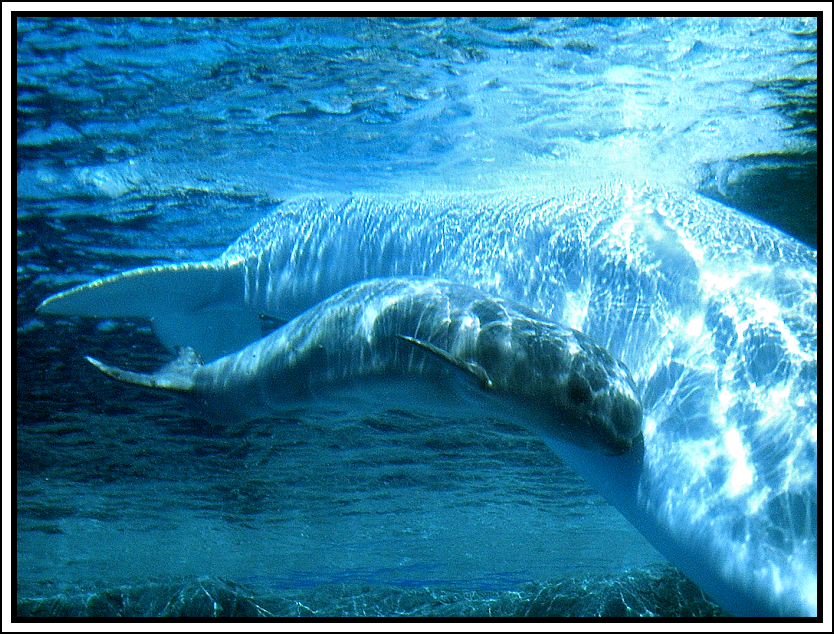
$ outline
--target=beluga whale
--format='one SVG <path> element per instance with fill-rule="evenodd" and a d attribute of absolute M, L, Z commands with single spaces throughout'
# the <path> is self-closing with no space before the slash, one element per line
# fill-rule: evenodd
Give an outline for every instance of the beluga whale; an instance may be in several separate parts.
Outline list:
<path fill-rule="evenodd" d="M 767 225 L 694 193 L 648 183 L 613 182 L 547 194 L 519 192 L 394 196 L 304 196 L 285 201 L 211 261 L 153 265 L 102 278 L 51 296 L 38 309 L 45 314 L 148 318 L 161 341 L 172 350 L 181 350 L 178 365 L 155 375 L 134 375 L 97 361 L 100 369 L 121 380 L 178 382 L 189 395 L 215 361 L 221 365 L 262 338 L 261 316 L 271 316 L 302 332 L 296 319 L 351 304 L 337 294 L 371 278 L 434 278 L 487 294 L 484 302 L 523 306 L 518 315 L 577 331 L 630 370 L 642 410 L 641 433 L 628 442 L 603 440 L 581 444 L 560 433 L 541 433 L 546 443 L 616 507 L 655 547 L 732 614 L 744 617 L 817 615 L 817 525 L 816 252 Z M 458 381 L 469 402 L 508 396 L 488 387 L 500 374 L 483 357 L 459 351 L 418 331 L 403 332 L 388 342 L 400 365 L 406 357 L 423 368 L 434 367 L 442 381 Z M 627 384 L 616 372 L 605 376 L 610 386 Z M 466 294 L 448 287 L 449 296 Z"/>
<path fill-rule="evenodd" d="M 352 412 L 407 407 L 414 412 L 425 402 L 427 412 L 477 413 L 512 421 L 544 436 L 552 436 L 604 454 L 618 455 L 630 450 L 641 432 L 642 411 L 632 377 L 623 365 L 581 333 L 547 321 L 512 302 L 495 299 L 476 289 L 435 279 L 394 277 L 367 280 L 350 286 L 243 349 L 203 365 L 191 348 L 183 348 L 175 361 L 150 376 L 122 370 L 88 357 L 89 361 L 110 377 L 128 383 L 185 392 L 203 417 L 228 423 L 304 408 L 349 402 Z"/>

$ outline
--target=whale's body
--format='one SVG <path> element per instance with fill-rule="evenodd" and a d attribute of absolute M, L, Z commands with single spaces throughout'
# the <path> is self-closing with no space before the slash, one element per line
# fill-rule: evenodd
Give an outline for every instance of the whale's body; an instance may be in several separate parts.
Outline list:
<path fill-rule="evenodd" d="M 288 201 L 244 234 L 214 261 L 149 267 L 99 280 L 52 297 L 41 306 L 42 313 L 150 317 L 157 335 L 170 347 L 190 346 L 208 362 L 237 351 L 261 338 L 259 314 L 288 320 L 352 283 L 371 277 L 402 275 L 442 277 L 529 306 L 549 320 L 584 332 L 628 366 L 635 378 L 644 409 L 643 446 L 619 456 L 602 456 L 552 436 L 545 440 L 620 510 L 655 546 L 732 613 L 739 615 L 816 615 L 817 608 L 816 467 L 816 253 L 774 229 L 693 194 L 654 187 L 617 184 L 549 199 L 520 196 L 429 196 L 400 199 L 360 198 L 335 199 L 307 198 Z"/>
<path fill-rule="evenodd" d="M 200 363 L 190 348 L 184 348 L 177 360 L 153 375 L 141 375 L 89 360 L 111 377 L 131 383 L 186 392 L 202 417 L 227 423 L 296 410 L 300 406 L 350 402 L 352 412 L 361 409 L 383 410 L 410 402 L 413 411 L 424 402 L 429 413 L 444 411 L 454 415 L 478 413 L 514 422 L 546 437 L 559 438 L 593 451 L 617 456 L 631 449 L 641 432 L 642 409 L 629 370 L 581 333 L 544 320 L 515 303 L 493 298 L 476 289 L 431 278 L 393 277 L 369 279 L 344 289 L 258 341 L 207 364 Z"/>

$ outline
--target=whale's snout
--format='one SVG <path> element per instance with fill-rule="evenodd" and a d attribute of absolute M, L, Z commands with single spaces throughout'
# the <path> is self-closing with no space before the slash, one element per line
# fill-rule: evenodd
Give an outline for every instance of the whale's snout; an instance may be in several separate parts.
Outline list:
<path fill-rule="evenodd" d="M 627 390 L 614 395 L 608 422 L 610 429 L 610 437 L 605 454 L 616 455 L 629 451 L 641 435 L 642 427 L 643 410 L 635 391 Z"/>

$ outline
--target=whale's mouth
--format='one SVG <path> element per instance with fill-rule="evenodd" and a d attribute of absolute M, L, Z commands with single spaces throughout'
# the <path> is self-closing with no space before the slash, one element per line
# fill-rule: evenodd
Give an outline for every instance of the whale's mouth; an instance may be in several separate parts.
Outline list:
<path fill-rule="evenodd" d="M 613 404 L 609 421 L 615 438 L 612 444 L 613 455 L 626 452 L 631 449 L 638 437 L 642 437 L 642 428 L 643 410 L 639 401 L 635 398 L 623 396 Z M 619 447 L 623 450 L 618 451 Z"/>
<path fill-rule="evenodd" d="M 579 442 L 575 444 L 583 445 L 603 455 L 616 456 L 629 452 L 634 446 L 638 439 L 642 437 L 642 432 L 638 429 L 637 434 L 626 435 L 618 433 L 611 433 L 610 421 L 607 421 L 598 423 L 599 427 L 606 426 L 605 432 L 598 431 L 593 437 L 588 439 L 587 443 Z"/>
<path fill-rule="evenodd" d="M 617 456 L 627 453 L 632 450 L 637 446 L 642 446 L 642 432 L 633 438 L 621 438 L 607 444 L 603 452 L 604 455 Z"/>
<path fill-rule="evenodd" d="M 621 385 L 621 389 L 614 389 L 613 384 L 590 395 L 585 403 L 568 403 L 561 411 L 560 416 L 562 420 L 557 428 L 564 438 L 574 444 L 604 455 L 620 455 L 630 451 L 642 433 L 643 408 L 635 393 L 630 389 L 630 385 Z"/>

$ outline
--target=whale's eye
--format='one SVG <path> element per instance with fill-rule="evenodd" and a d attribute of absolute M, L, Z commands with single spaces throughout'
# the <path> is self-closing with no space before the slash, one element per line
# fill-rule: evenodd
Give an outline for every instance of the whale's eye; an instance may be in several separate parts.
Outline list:
<path fill-rule="evenodd" d="M 592 395 L 591 388 L 588 382 L 582 377 L 576 374 L 572 374 L 569 380 L 568 387 L 568 396 L 571 403 L 575 405 L 581 405 L 590 403 Z"/>

